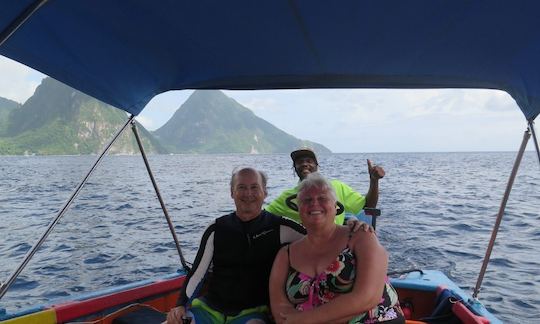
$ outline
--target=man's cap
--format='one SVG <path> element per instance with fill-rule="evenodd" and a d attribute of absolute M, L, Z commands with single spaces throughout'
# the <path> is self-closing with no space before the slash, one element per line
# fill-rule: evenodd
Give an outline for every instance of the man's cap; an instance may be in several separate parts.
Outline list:
<path fill-rule="evenodd" d="M 290 156 L 294 164 L 295 160 L 302 157 L 309 157 L 315 160 L 316 163 L 319 164 L 318 163 L 315 152 L 310 148 L 302 148 L 291 152 Z"/>

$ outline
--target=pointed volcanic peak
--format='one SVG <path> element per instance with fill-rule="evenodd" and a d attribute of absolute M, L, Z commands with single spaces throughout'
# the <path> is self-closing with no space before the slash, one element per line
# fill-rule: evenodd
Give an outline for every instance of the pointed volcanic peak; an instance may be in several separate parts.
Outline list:
<path fill-rule="evenodd" d="M 7 119 L 5 131 L 0 140 L 0 154 L 94 154 L 100 152 L 105 144 L 109 142 L 113 134 L 128 120 L 125 112 L 103 103 L 51 78 L 45 78 L 37 88 L 34 94 L 20 107 L 11 111 Z M 133 154 L 139 152 L 134 136 L 127 130 L 111 148 L 110 154 Z M 138 125 L 145 149 L 149 152 L 166 153 L 164 149 L 142 125 Z"/>
<path fill-rule="evenodd" d="M 21 106 L 21 104 L 12 100 L 6 98 L 0 97 L 0 112 L 5 111 L 10 111 Z"/>
<path fill-rule="evenodd" d="M 298 139 L 277 128 L 268 122 L 258 117 L 250 110 L 218 90 L 196 90 L 188 99 L 175 113 L 171 119 L 154 133 L 163 145 L 170 151 L 174 153 L 288 153 L 301 146 L 309 145 L 321 153 L 330 153 L 327 148 L 319 144 Z"/>

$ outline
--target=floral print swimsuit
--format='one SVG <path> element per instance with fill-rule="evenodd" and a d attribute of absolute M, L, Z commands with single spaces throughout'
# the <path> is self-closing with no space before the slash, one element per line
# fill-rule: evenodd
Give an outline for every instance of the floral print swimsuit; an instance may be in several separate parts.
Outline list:
<path fill-rule="evenodd" d="M 315 308 L 330 301 L 338 295 L 352 291 L 356 272 L 356 259 L 354 254 L 347 245 L 330 265 L 320 274 L 314 277 L 310 276 L 298 271 L 291 266 L 290 260 L 289 245 L 286 250 L 289 256 L 289 269 L 286 284 L 286 294 L 290 302 L 299 310 L 303 311 Z M 387 280 L 384 290 L 382 294 L 380 303 L 374 308 L 353 318 L 349 323 L 376 323 L 380 322 L 395 323 L 405 323 L 399 304 L 397 293 Z"/>

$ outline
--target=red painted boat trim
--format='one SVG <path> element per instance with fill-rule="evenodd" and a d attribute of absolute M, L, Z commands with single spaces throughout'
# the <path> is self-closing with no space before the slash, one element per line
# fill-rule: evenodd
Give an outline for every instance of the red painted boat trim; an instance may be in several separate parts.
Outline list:
<path fill-rule="evenodd" d="M 97 297 L 86 300 L 65 303 L 51 306 L 56 310 L 57 322 L 61 323 L 102 311 L 107 309 L 113 307 L 134 302 L 138 300 L 166 293 L 175 290 L 179 290 L 185 279 L 185 275 L 180 277 L 166 280 L 157 281 L 144 286 L 133 288 L 128 290 Z"/>
<path fill-rule="evenodd" d="M 468 324 L 489 324 L 490 322 L 489 320 L 484 317 L 476 315 L 469 310 L 463 303 L 459 302 L 454 304 L 453 303 L 452 310 L 453 312 L 463 323 Z"/>

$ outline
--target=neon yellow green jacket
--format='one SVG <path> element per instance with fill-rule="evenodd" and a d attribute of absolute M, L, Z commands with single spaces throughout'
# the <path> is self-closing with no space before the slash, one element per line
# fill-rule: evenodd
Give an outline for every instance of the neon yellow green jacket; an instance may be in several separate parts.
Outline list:
<path fill-rule="evenodd" d="M 349 186 L 338 180 L 331 180 L 331 184 L 335 189 L 338 201 L 342 203 L 345 208 L 345 212 L 357 214 L 365 207 L 365 197 L 356 192 Z M 298 190 L 298 186 L 287 190 L 283 192 L 273 201 L 267 206 L 264 208 L 271 213 L 280 216 L 284 216 L 292 219 L 300 223 L 301 221 L 298 212 L 291 209 L 286 205 L 286 199 L 292 195 L 297 194 Z M 335 219 L 336 224 L 344 224 L 344 212 L 340 215 L 337 215 Z M 296 203 L 296 199 L 292 201 Z"/>

